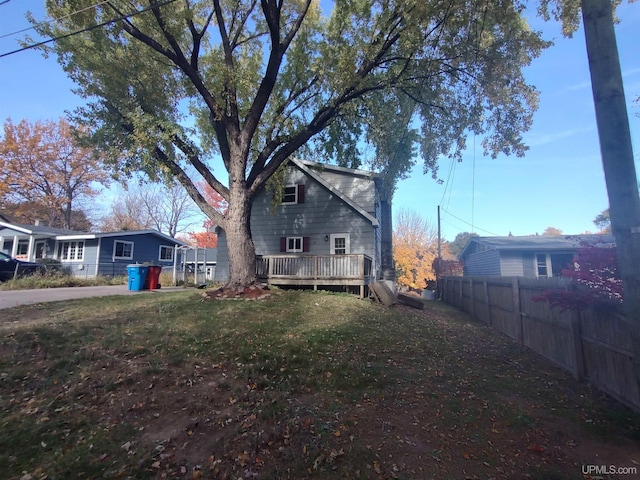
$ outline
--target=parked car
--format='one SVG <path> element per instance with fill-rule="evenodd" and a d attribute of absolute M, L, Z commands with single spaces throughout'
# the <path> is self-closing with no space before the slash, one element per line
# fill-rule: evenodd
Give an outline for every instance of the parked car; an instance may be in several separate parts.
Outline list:
<path fill-rule="evenodd" d="M 23 276 L 46 273 L 46 266 L 37 263 L 22 261 L 14 258 L 0 251 L 0 281 L 4 281 L 13 279 L 17 271 L 17 276 Z"/>

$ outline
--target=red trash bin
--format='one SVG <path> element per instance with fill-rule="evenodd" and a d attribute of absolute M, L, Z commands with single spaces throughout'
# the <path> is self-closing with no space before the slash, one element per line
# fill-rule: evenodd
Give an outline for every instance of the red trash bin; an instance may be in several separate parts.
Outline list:
<path fill-rule="evenodd" d="M 155 289 L 159 289 L 161 286 L 159 282 L 159 278 L 162 270 L 162 266 L 149 266 L 148 274 L 147 274 L 144 288 L 152 290 Z"/>

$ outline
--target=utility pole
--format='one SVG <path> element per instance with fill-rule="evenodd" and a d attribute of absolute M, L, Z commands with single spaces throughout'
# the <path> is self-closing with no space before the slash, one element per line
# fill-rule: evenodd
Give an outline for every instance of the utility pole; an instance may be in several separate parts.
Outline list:
<path fill-rule="evenodd" d="M 616 239 L 618 263 L 623 284 L 624 308 L 629 326 L 634 356 L 633 360 L 636 381 L 640 386 L 640 202 L 620 65 L 614 27 L 612 2 L 608 0 L 582 0 L 581 4 L 588 58 L 601 153 L 609 202 L 612 232 Z"/>

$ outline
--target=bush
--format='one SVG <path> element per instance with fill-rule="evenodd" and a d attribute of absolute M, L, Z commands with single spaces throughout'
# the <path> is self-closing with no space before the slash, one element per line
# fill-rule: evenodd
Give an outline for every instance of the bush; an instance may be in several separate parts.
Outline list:
<path fill-rule="evenodd" d="M 586 246 L 579 249 L 573 261 L 574 268 L 561 271 L 563 277 L 572 279 L 574 283 L 573 288 L 565 290 L 547 290 L 537 297 L 533 297 L 533 301 L 545 301 L 564 310 L 571 309 L 582 310 L 596 304 L 607 303 L 622 304 L 623 298 L 622 281 L 619 274 L 616 252 L 616 247 L 607 248 L 591 246 Z"/>

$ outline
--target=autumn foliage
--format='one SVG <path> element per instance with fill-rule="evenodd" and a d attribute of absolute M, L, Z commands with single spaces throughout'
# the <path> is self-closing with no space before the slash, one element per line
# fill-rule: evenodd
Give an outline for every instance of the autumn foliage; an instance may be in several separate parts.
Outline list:
<path fill-rule="evenodd" d="M 399 286 L 411 289 L 420 290 L 426 288 L 426 282 L 435 278 L 432 264 L 437 255 L 437 232 L 427 221 L 414 212 L 402 210 L 396 215 L 395 228 L 393 234 L 393 254 L 396 270 L 396 280 Z"/>
<path fill-rule="evenodd" d="M 574 280 L 573 288 L 562 290 L 548 290 L 533 299 L 537 301 L 545 301 L 564 310 L 571 309 L 581 310 L 598 303 L 621 303 L 623 299 L 622 281 L 619 272 L 616 252 L 616 248 L 606 248 L 591 246 L 586 246 L 579 249 L 574 259 L 574 268 L 562 271 L 562 276 Z"/>
<path fill-rule="evenodd" d="M 189 232 L 187 241 L 195 247 L 204 248 L 216 248 L 218 243 L 218 238 L 216 233 L 212 231 L 215 225 L 214 220 L 206 219 L 203 224 L 204 231 L 196 232 Z M 199 190 L 211 206 L 216 210 L 224 214 L 228 206 L 227 203 L 222 196 L 215 191 L 212 187 L 204 182 L 199 182 L 197 186 Z"/>
<path fill-rule="evenodd" d="M 4 134 L 0 141 L 0 198 L 5 205 L 11 203 L 22 208 L 33 208 L 46 214 L 46 218 L 40 218 L 50 225 L 72 228 L 73 212 L 79 201 L 90 199 L 99 193 L 95 184 L 106 184 L 109 179 L 93 149 L 82 148 L 76 141 L 72 127 L 65 120 L 53 121 L 37 121 L 33 124 L 24 119 L 16 126 L 9 118 L 4 126 Z M 17 216 L 30 216 L 25 212 L 13 212 Z"/>
<path fill-rule="evenodd" d="M 459 260 L 450 259 L 442 258 L 436 258 L 433 262 L 432 267 L 434 271 L 438 277 L 453 276 L 462 276 L 464 271 L 463 268 L 463 261 Z"/>

